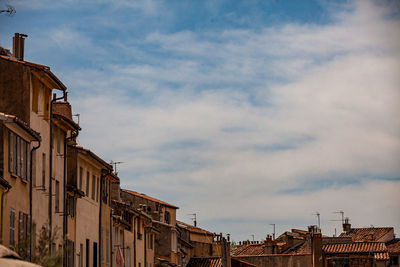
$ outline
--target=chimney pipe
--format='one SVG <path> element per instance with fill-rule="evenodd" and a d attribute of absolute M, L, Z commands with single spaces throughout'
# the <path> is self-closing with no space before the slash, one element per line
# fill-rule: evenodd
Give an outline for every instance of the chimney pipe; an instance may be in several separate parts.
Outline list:
<path fill-rule="evenodd" d="M 14 37 L 13 38 L 13 57 L 19 60 L 23 61 L 24 59 L 24 42 L 26 37 L 28 37 L 29 36 L 25 34 L 15 33 Z"/>

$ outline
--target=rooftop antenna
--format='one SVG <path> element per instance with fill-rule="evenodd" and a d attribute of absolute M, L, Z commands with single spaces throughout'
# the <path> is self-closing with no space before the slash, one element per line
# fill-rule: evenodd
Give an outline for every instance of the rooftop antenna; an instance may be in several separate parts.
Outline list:
<path fill-rule="evenodd" d="M 110 164 L 113 165 L 114 170 L 114 174 L 117 175 L 118 175 L 117 169 L 117 165 L 123 163 L 125 163 L 120 161 L 115 162 L 112 160 L 111 159 Z"/>
<path fill-rule="evenodd" d="M 6 4 L 7 9 L 2 9 L 1 8 L 0 13 L 5 13 L 9 16 L 13 16 L 16 12 L 15 8 L 10 5 Z"/>
<path fill-rule="evenodd" d="M 275 223 L 269 225 L 273 226 L 273 240 L 275 240 L 275 225 L 276 227 Z"/>
<path fill-rule="evenodd" d="M 318 211 L 314 214 L 312 214 L 317 216 L 318 224 L 318 228 L 320 231 L 320 214 Z"/>
<path fill-rule="evenodd" d="M 192 221 L 193 219 L 193 223 L 196 228 L 197 226 L 197 214 L 195 213 L 191 214 L 187 214 L 192 216 L 191 219 Z"/>
<path fill-rule="evenodd" d="M 253 234 L 249 235 L 252 237 L 252 241 L 254 241 L 254 239 L 255 235 Z"/>
<path fill-rule="evenodd" d="M 344 211 L 340 210 L 341 211 L 333 212 L 333 213 L 337 214 L 341 214 L 341 220 L 343 225 L 344 223 Z"/>
<path fill-rule="evenodd" d="M 71 115 L 74 116 L 78 118 L 78 120 L 77 124 L 79 125 L 80 121 L 80 114 L 78 113 L 76 114 Z"/>

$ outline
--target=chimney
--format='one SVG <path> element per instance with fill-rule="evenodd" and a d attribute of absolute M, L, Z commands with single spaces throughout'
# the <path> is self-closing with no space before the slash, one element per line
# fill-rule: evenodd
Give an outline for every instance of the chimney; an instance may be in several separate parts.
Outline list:
<path fill-rule="evenodd" d="M 322 248 L 322 234 L 318 232 L 315 232 L 311 234 L 311 241 L 312 261 L 312 266 L 315 267 L 323 267 Z"/>
<path fill-rule="evenodd" d="M 231 267 L 230 247 L 230 242 L 226 242 L 228 241 L 223 237 L 222 238 L 222 245 L 221 243 L 222 251 L 222 267 Z"/>
<path fill-rule="evenodd" d="M 349 218 L 345 218 L 345 220 L 343 224 L 343 231 L 347 233 L 351 230 L 351 224 L 349 222 Z"/>
<path fill-rule="evenodd" d="M 25 34 L 15 33 L 14 37 L 13 38 L 13 57 L 19 60 L 23 61 L 24 59 L 24 41 L 26 37 L 28 37 L 29 36 Z"/>

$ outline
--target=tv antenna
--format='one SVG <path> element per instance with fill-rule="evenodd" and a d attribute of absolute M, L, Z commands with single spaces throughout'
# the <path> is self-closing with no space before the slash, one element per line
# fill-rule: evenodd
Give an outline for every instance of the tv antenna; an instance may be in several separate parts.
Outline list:
<path fill-rule="evenodd" d="M 110 164 L 113 165 L 114 170 L 114 174 L 116 175 L 118 174 L 117 169 L 117 165 L 122 164 L 120 163 L 125 163 L 121 161 L 116 161 L 116 162 L 112 160 L 111 159 Z"/>
<path fill-rule="evenodd" d="M 249 235 L 252 237 L 252 241 L 254 241 L 254 239 L 255 235 L 253 234 Z"/>
<path fill-rule="evenodd" d="M 344 211 L 340 210 L 341 211 L 333 212 L 333 213 L 337 214 L 341 214 L 341 221 L 343 225 L 344 223 Z M 331 220 L 334 221 L 340 221 L 338 220 Z"/>
<path fill-rule="evenodd" d="M 13 6 L 6 4 L 7 9 L 4 9 L 0 10 L 0 13 L 5 13 L 9 16 L 13 16 L 16 12 L 15 8 Z"/>
<path fill-rule="evenodd" d="M 313 215 L 317 216 L 318 224 L 318 229 L 320 229 L 320 214 L 318 211 L 314 214 Z"/>
<path fill-rule="evenodd" d="M 275 225 L 276 227 L 275 223 L 269 225 L 273 226 L 273 240 L 275 240 Z"/>
<path fill-rule="evenodd" d="M 187 214 L 192 216 L 191 219 L 192 220 L 195 227 L 197 227 L 197 214 L 195 213 L 191 214 Z"/>

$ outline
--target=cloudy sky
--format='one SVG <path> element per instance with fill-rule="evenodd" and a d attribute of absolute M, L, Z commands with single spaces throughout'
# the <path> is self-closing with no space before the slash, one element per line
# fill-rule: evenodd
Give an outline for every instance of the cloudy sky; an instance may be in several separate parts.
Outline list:
<path fill-rule="evenodd" d="M 321 213 L 321 228 L 326 235 L 342 229 L 336 211 L 343 210 L 354 226 L 394 226 L 396 232 L 400 233 L 400 3 L 396 0 L 366 1 L 201 0 L 157 0 L 67 0 L 61 1 L 39 0 L 0 0 L 0 8 L 10 3 L 18 12 L 12 17 L 0 15 L 0 45 L 10 48 L 13 32 L 27 33 L 26 60 L 47 65 L 69 88 L 69 98 L 75 113 L 79 113 L 82 131 L 78 142 L 106 159 L 125 162 L 117 167 L 123 187 L 145 193 L 179 206 L 178 219 L 190 223 L 190 213 L 197 213 L 199 226 L 215 232 L 231 233 L 235 241 L 254 238 L 260 240 L 272 232 L 272 223 L 276 224 L 277 233 L 318 223 L 315 212 Z"/>

